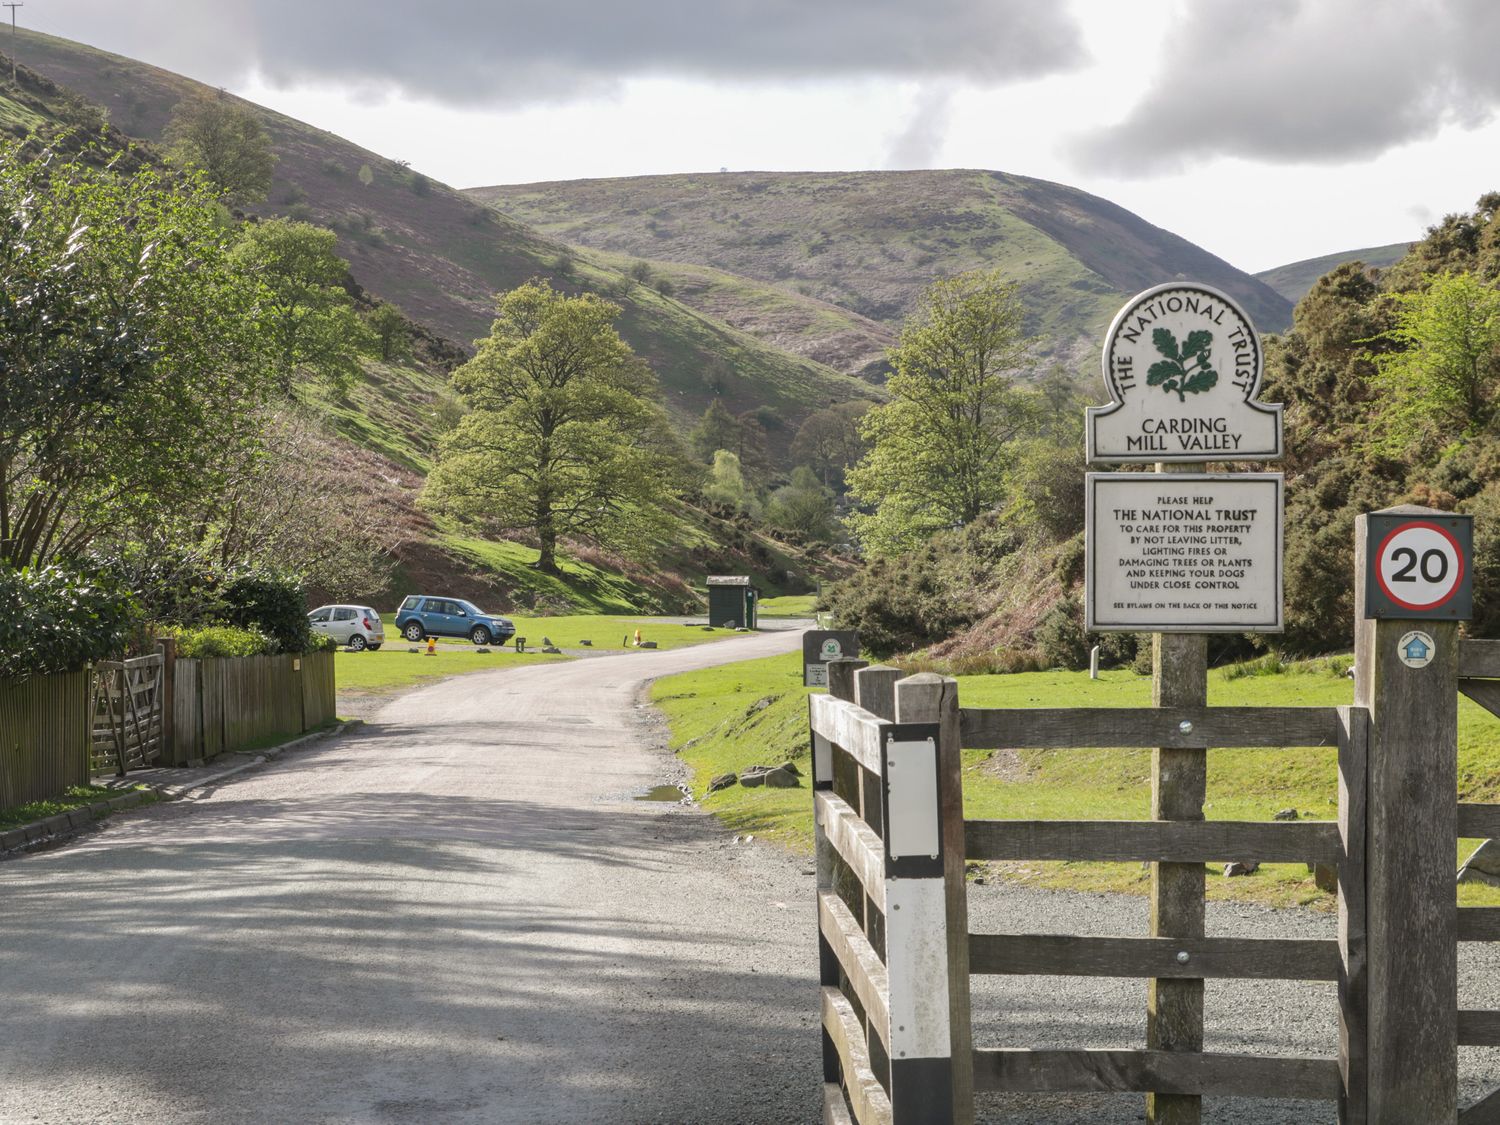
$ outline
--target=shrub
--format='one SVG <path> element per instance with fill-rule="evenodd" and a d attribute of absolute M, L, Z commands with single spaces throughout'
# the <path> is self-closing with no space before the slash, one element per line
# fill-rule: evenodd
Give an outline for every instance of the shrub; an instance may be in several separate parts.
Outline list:
<path fill-rule="evenodd" d="M 191 629 L 176 629 L 167 631 L 177 639 L 177 653 L 180 657 L 197 659 L 243 657 L 267 654 L 273 650 L 273 641 L 258 630 L 219 625 Z"/>
<path fill-rule="evenodd" d="M 139 616 L 131 596 L 107 582 L 74 573 L 53 565 L 40 569 L 0 570 L 0 676 L 22 676 L 74 671 L 92 662 L 121 654 Z"/>
<path fill-rule="evenodd" d="M 231 579 L 224 589 L 227 622 L 240 628 L 259 630 L 273 643 L 270 652 L 303 653 L 311 651 L 312 635 L 306 616 L 305 597 L 301 581 L 289 576 L 269 572 L 243 571 Z"/>

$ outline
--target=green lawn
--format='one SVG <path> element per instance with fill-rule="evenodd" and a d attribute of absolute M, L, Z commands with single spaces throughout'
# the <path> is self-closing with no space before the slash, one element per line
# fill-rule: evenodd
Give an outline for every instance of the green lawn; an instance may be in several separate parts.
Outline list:
<path fill-rule="evenodd" d="M 435 655 L 427 656 L 424 645 L 416 655 L 410 652 L 410 645 L 398 639 L 390 639 L 380 650 L 356 653 L 340 650 L 335 655 L 336 688 L 339 693 L 385 693 L 422 683 L 468 673 L 569 659 L 564 656 L 550 656 L 539 653 L 516 654 L 513 650 L 493 648 L 485 654 L 472 647 L 440 646 Z"/>
<path fill-rule="evenodd" d="M 723 629 L 706 630 L 703 626 L 672 624 L 648 617 L 632 617 L 600 615 L 525 617 L 511 615 L 518 635 L 526 637 L 528 647 L 541 644 L 543 637 L 548 637 L 559 647 L 564 649 L 590 647 L 600 650 L 634 649 L 635 632 L 639 629 L 642 641 L 656 641 L 658 649 L 670 649 L 746 635 Z M 591 640 L 592 646 L 582 646 L 582 640 Z"/>
<path fill-rule="evenodd" d="M 793 595 L 764 599 L 759 603 L 758 614 L 763 617 L 774 618 L 812 618 L 816 615 L 814 608 L 817 598 L 815 594 Z"/>
<path fill-rule="evenodd" d="M 800 683 L 800 655 L 791 654 L 662 679 L 654 686 L 653 699 L 670 720 L 673 746 L 692 769 L 695 792 L 702 794 L 714 774 L 792 759 L 807 773 L 806 694 Z M 1150 750 L 1093 749 L 1066 751 L 965 751 L 965 810 L 972 819 L 1144 819 L 1150 814 Z M 1206 814 L 1211 819 L 1269 821 L 1278 810 L 1294 807 L 1304 820 L 1336 817 L 1336 757 L 1331 749 L 1248 750 L 1211 749 Z M 1085 673 L 1054 672 L 960 678 L 960 699 L 964 706 L 1000 707 L 1082 706 L 1103 707 L 1149 706 L 1151 681 L 1127 671 L 1108 671 L 1092 682 Z M 1352 703 L 1352 682 L 1340 674 L 1347 661 L 1294 665 L 1279 674 L 1228 678 L 1222 671 L 1210 674 L 1209 703 L 1227 706 L 1331 706 Z M 757 833 L 803 851 L 811 848 L 811 801 L 807 790 L 748 790 L 735 786 L 702 802 L 736 831 Z M 1500 721 L 1466 699 L 1460 699 L 1460 792 L 1465 800 L 1500 801 Z M 1145 893 L 1150 881 L 1140 865 L 1032 862 L 1002 865 L 1006 878 L 1041 885 Z M 1304 865 L 1271 864 L 1249 877 L 1228 880 L 1216 871 L 1209 878 L 1210 898 L 1246 899 L 1281 905 L 1301 902 L 1326 904 L 1331 898 L 1316 890 Z M 1460 890 L 1461 903 L 1500 904 L 1500 890 L 1468 886 Z M 1455 858 L 1468 854 L 1478 841 L 1461 841 Z"/>

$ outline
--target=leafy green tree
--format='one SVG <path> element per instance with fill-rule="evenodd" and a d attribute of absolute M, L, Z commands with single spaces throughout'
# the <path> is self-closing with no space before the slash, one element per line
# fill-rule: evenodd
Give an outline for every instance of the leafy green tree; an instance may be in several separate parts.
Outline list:
<path fill-rule="evenodd" d="M 1399 348 L 1374 356 L 1377 386 L 1386 393 L 1380 404 L 1383 448 L 1401 450 L 1425 436 L 1441 445 L 1487 431 L 1495 416 L 1497 384 L 1500 380 L 1500 292 L 1471 273 L 1442 273 L 1434 276 L 1425 291 L 1397 294 L 1396 324 L 1386 335 Z"/>
<path fill-rule="evenodd" d="M 246 203 L 263 200 L 269 191 L 276 161 L 269 136 L 254 113 L 221 92 L 193 95 L 175 107 L 162 137 L 169 157 L 180 164 L 199 168 L 213 185 L 231 202 Z"/>
<path fill-rule="evenodd" d="M 253 285 L 234 256 L 213 191 L 196 175 L 173 184 L 150 168 L 127 177 L 92 165 L 86 156 L 22 161 L 15 145 L 0 145 L 0 561 L 16 567 L 75 557 L 99 539 L 160 519 L 222 486 L 226 451 L 257 439 L 253 416 L 266 395 L 268 358 Z"/>
<path fill-rule="evenodd" d="M 375 351 L 383 361 L 388 363 L 408 359 L 411 354 L 410 338 L 412 333 L 410 323 L 397 307 L 382 301 L 367 313 L 365 319 L 374 339 Z"/>
<path fill-rule="evenodd" d="M 620 308 L 591 294 L 569 297 L 552 289 L 545 281 L 534 280 L 500 297 L 491 335 L 480 343 L 477 355 L 454 374 L 453 382 L 469 412 L 441 443 L 438 463 L 427 482 L 426 501 L 433 507 L 497 530 L 520 531 L 533 536 L 541 548 L 537 568 L 555 574 L 557 542 L 564 537 L 585 537 L 628 549 L 655 534 L 667 519 L 662 504 L 677 493 L 680 460 L 666 416 L 656 402 L 656 380 L 613 328 Z"/>
<path fill-rule="evenodd" d="M 847 474 L 852 495 L 874 511 L 854 515 L 849 522 L 858 539 L 874 556 L 890 555 L 917 544 L 939 530 L 966 525 L 1003 502 L 1018 442 L 1034 428 L 1040 411 L 1039 397 L 1016 384 L 1028 356 L 1028 341 L 1023 332 L 1023 312 L 1014 286 L 992 272 L 974 272 L 934 283 L 923 296 L 917 313 L 906 323 L 891 357 L 895 372 L 886 385 L 891 400 L 866 414 L 859 428 L 871 451 Z"/>
<path fill-rule="evenodd" d="M 856 399 L 831 406 L 810 414 L 798 429 L 791 446 L 791 457 L 813 470 L 824 485 L 830 488 L 843 489 L 846 471 L 864 456 L 869 448 L 860 433 L 859 423 L 872 404 L 868 401 Z"/>
<path fill-rule="evenodd" d="M 715 453 L 720 450 L 735 450 L 739 443 L 740 422 L 719 398 L 711 401 L 700 422 L 689 434 L 689 443 L 695 455 L 704 463 L 712 463 Z"/>
<path fill-rule="evenodd" d="M 795 533 L 809 540 L 826 541 L 834 537 L 836 522 L 832 494 L 820 481 L 812 469 L 806 466 L 799 466 L 793 470 L 789 484 L 773 492 L 766 506 L 765 519 L 771 526 Z"/>
<path fill-rule="evenodd" d="M 706 498 L 711 502 L 755 516 L 760 513 L 760 503 L 755 491 L 746 481 L 738 454 L 722 449 L 715 452 L 708 480 L 703 490 Z"/>
<path fill-rule="evenodd" d="M 284 396 L 293 396 L 298 372 L 328 381 L 336 390 L 345 390 L 359 376 L 359 354 L 372 349 L 372 335 L 357 315 L 353 300 L 342 284 L 348 273 L 348 263 L 336 254 L 337 234 L 324 228 L 283 218 L 248 225 L 234 253 L 237 265 L 260 281 L 264 321 L 273 347 L 278 384 Z"/>

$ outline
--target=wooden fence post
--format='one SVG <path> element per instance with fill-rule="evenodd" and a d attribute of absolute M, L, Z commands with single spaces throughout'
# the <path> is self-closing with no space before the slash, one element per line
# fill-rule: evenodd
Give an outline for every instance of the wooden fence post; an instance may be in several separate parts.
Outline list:
<path fill-rule="evenodd" d="M 957 681 L 926 672 L 899 681 L 894 685 L 897 724 L 937 724 L 937 807 L 941 846 L 941 915 L 919 929 L 915 917 L 897 924 L 895 904 L 891 904 L 887 920 L 888 966 L 891 972 L 893 1024 L 897 1003 L 897 980 L 898 948 L 906 946 L 933 977 L 916 985 L 930 994 L 947 995 L 946 1026 L 952 1096 L 951 1120 L 959 1125 L 970 1125 L 974 1119 L 973 1050 L 970 1010 L 969 944 L 965 868 L 966 855 Z M 899 1058 L 892 1058 L 892 1102 L 899 1105 L 896 1075 Z M 936 940 L 936 949 L 918 942 L 919 934 Z M 890 840 L 900 825 L 886 824 L 885 839 Z M 920 1116 L 911 1120 L 944 1120 L 948 1118 Z"/>
<path fill-rule="evenodd" d="M 1367 516 L 1359 517 L 1356 527 L 1355 562 L 1356 705 L 1370 711 L 1367 787 L 1367 850 L 1368 1121 L 1373 1125 L 1456 1120 L 1457 1076 L 1457 918 L 1455 884 L 1458 625 L 1452 621 L 1365 619 Z M 1432 661 L 1423 667 L 1407 667 L 1398 656 L 1398 639 L 1417 627 L 1436 642 Z M 1430 509 L 1404 507 L 1391 511 L 1403 515 L 1442 516 Z"/>
<path fill-rule="evenodd" d="M 172 636 L 160 637 L 156 642 L 163 658 L 158 704 L 161 717 L 161 761 L 167 765 L 178 765 L 175 726 L 176 670 L 176 638 Z"/>

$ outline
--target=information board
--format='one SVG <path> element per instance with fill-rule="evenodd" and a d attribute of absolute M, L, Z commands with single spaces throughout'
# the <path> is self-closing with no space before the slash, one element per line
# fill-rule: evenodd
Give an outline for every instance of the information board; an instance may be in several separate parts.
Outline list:
<path fill-rule="evenodd" d="M 803 634 L 804 686 L 826 687 L 828 683 L 827 662 L 840 657 L 857 657 L 860 651 L 858 633 L 851 630 L 809 630 Z"/>
<path fill-rule="evenodd" d="M 1365 610 L 1366 618 L 1401 619 L 1470 620 L 1473 608 L 1472 517 L 1447 513 L 1419 514 L 1374 513 L 1368 516 Z"/>
<path fill-rule="evenodd" d="M 1283 518 L 1283 476 L 1276 473 L 1193 474 L 1097 473 L 1087 475 L 1086 620 L 1090 632 L 1280 632 L 1283 627 L 1282 568 Z"/>

